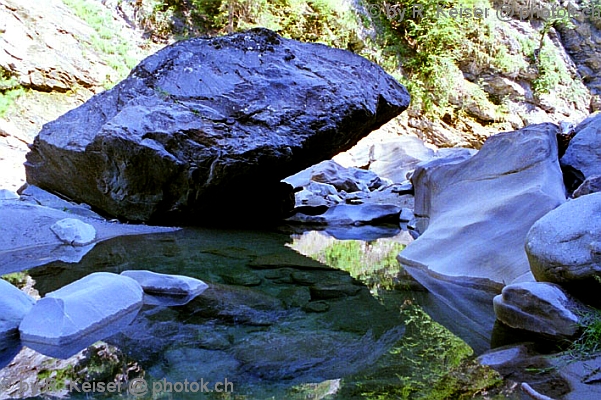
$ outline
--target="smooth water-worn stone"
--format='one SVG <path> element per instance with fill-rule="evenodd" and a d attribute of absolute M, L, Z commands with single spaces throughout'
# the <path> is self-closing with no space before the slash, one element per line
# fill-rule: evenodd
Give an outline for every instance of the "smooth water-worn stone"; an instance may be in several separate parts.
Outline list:
<path fill-rule="evenodd" d="M 0 279 L 0 342 L 6 339 L 10 336 L 17 335 L 19 325 L 24 317 L 31 309 L 35 300 L 5 280 Z M 0 351 L 2 347 L 0 344 Z"/>
<path fill-rule="evenodd" d="M 457 281 L 488 280 L 493 284 L 507 284 L 517 280 L 533 280 L 523 243 L 532 224 L 545 214 L 566 201 L 562 175 L 557 158 L 556 126 L 552 124 L 540 124 L 517 131 L 500 133 L 489 138 L 477 154 L 465 160 L 453 159 L 448 164 L 439 159 L 422 165 L 415 171 L 412 179 L 415 187 L 415 216 L 424 220 L 425 232 L 399 255 L 401 264 L 423 268 Z"/>
<path fill-rule="evenodd" d="M 492 298 L 500 292 L 503 286 L 512 282 L 533 280 L 524 246 L 526 234 L 536 220 L 565 201 L 563 179 L 557 158 L 556 135 L 557 127 L 551 123 L 526 128 L 519 131 L 501 133 L 489 138 L 477 154 L 454 155 L 450 160 L 437 159 L 417 167 L 412 179 L 415 189 L 415 216 L 422 219 L 418 224 L 423 233 L 400 253 L 398 260 L 412 276 L 430 292 L 433 304 L 425 306 L 429 314 L 466 340 L 478 353 L 489 348 L 495 316 L 491 306 Z"/>
<path fill-rule="evenodd" d="M 121 272 L 121 275 L 131 278 L 138 282 L 145 292 L 152 295 L 177 296 L 196 296 L 205 291 L 209 287 L 206 283 L 198 279 L 185 276 L 177 275 L 162 274 L 146 270 L 129 270 Z"/>
<path fill-rule="evenodd" d="M 110 215 L 132 221 L 192 223 L 244 219 L 258 221 L 281 217 L 292 208 L 291 193 L 278 181 L 349 148 L 357 141 L 406 109 L 409 103 L 408 91 L 380 67 L 351 52 L 282 38 L 268 29 L 260 28 L 223 37 L 188 39 L 168 46 L 141 62 L 124 81 L 45 126 L 36 138 L 27 157 L 26 170 L 28 182 L 50 191 L 90 205 Z"/>
<path fill-rule="evenodd" d="M 76 246 L 83 246 L 92 243 L 95 239 L 96 235 L 96 231 L 93 226 L 78 219 L 71 218 L 67 218 L 55 222 L 50 228 L 62 242 Z"/>
<path fill-rule="evenodd" d="M 581 123 L 574 129 L 575 135 L 571 140 L 565 153 L 561 159 L 561 165 L 564 167 L 569 167 L 581 173 L 584 179 L 594 175 L 601 175 L 601 114 L 595 114 Z"/>
<path fill-rule="evenodd" d="M 569 299 L 558 285 L 540 282 L 524 282 L 510 285 L 504 287 L 502 293 L 494 298 L 493 303 L 497 319 L 512 328 L 524 330 L 559 338 L 576 336 L 579 329 L 579 317 L 575 314 L 580 306 L 573 300 Z"/>
<path fill-rule="evenodd" d="M 16 200 L 20 197 L 16 193 L 10 190 L 6 189 L 0 189 L 0 201 L 15 200 Z"/>
<path fill-rule="evenodd" d="M 87 276 L 47 295 L 36 303 L 20 324 L 19 329 L 22 341 L 54 346 L 66 345 L 84 336 L 101 329 L 126 315 L 135 315 L 143 304 L 143 291 L 139 284 L 133 279 L 115 274 L 103 272 L 98 272 Z"/>
<path fill-rule="evenodd" d="M 582 295 L 583 290 L 592 290 L 589 296 L 597 296 L 598 284 L 596 280 L 601 274 L 601 193 L 594 193 L 571 200 L 545 215 L 534 224 L 528 233 L 526 240 L 526 248 L 532 271 L 537 280 L 558 283 L 564 285 L 572 284 L 575 295 Z"/>

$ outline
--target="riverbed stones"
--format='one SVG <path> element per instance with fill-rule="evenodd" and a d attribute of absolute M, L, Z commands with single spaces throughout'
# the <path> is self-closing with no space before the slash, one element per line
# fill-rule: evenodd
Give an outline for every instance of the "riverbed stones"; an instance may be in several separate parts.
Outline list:
<path fill-rule="evenodd" d="M 19 325 L 24 317 L 32 309 L 35 300 L 5 280 L 0 279 L 0 310 L 3 310 L 0 314 L 0 341 L 8 337 L 17 335 Z"/>
<path fill-rule="evenodd" d="M 93 226 L 75 218 L 65 218 L 54 223 L 50 228 L 63 243 L 69 244 L 75 246 L 83 246 L 92 243 L 95 239 L 96 235 L 96 231 Z"/>
<path fill-rule="evenodd" d="M 601 209 L 601 193 L 594 193 L 571 200 L 545 215 L 532 226 L 526 238 L 526 248 L 532 271 L 537 280 L 557 283 L 570 289 L 577 295 L 582 295 L 584 291 L 590 291 L 589 295 L 597 298 L 598 288 L 597 278 L 601 277 Z"/>
<path fill-rule="evenodd" d="M 523 282 L 510 285 L 504 287 L 502 293 L 493 299 L 494 310 L 498 320 L 513 328 L 524 330 L 558 338 L 572 337 L 576 335 L 579 329 L 577 312 L 579 308 L 578 303 L 568 297 L 558 285 L 541 282 Z"/>
<path fill-rule="evenodd" d="M 45 126 L 34 141 L 26 163 L 27 181 L 44 189 L 90 205 L 115 217 L 139 222 L 197 223 L 249 220 L 264 222 L 288 212 L 290 194 L 280 184 L 280 180 L 349 148 L 360 139 L 406 109 L 409 103 L 409 95 L 405 88 L 378 66 L 353 53 L 321 45 L 285 39 L 266 29 L 260 28 L 246 32 L 212 38 L 193 38 L 168 46 L 141 62 L 125 80 Z"/>
<path fill-rule="evenodd" d="M 99 330 L 128 315 L 136 315 L 143 302 L 143 290 L 137 282 L 127 277 L 105 272 L 98 272 L 87 276 L 47 295 L 38 301 L 22 321 L 19 326 L 21 340 L 25 343 L 39 343 L 43 345 L 58 346 L 65 345 L 93 332 Z"/>

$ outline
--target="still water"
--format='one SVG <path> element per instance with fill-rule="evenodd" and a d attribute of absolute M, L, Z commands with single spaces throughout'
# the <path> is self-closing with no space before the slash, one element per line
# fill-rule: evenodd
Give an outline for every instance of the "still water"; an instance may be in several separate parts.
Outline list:
<path fill-rule="evenodd" d="M 465 342 L 431 319 L 419 304 L 429 303 L 428 294 L 404 274 L 395 257 L 411 239 L 407 232 L 375 240 L 339 240 L 317 231 L 302 232 L 186 229 L 177 232 L 117 238 L 100 243 L 77 264 L 55 262 L 27 271 L 35 283 L 34 287 L 42 296 L 94 272 L 103 271 L 117 273 L 127 270 L 145 269 L 160 273 L 183 275 L 200 279 L 210 285 L 205 293 L 184 305 L 145 305 L 132 323 L 111 334 L 85 354 L 91 359 L 83 370 L 44 357 L 26 348 L 0 371 L 0 380 L 23 373 L 31 380 L 46 378 L 63 385 L 72 380 L 78 381 L 80 394 L 72 392 L 74 398 L 215 399 L 293 399 L 414 398 L 436 394 L 449 371 L 469 359 L 475 353 Z M 42 364 L 33 371 L 22 367 L 34 359 Z M 122 383 L 117 394 L 117 386 L 106 386 L 116 375 Z M 10 397 L 0 389 L 0 399 Z M 18 397 L 13 384 L 13 396 Z"/>

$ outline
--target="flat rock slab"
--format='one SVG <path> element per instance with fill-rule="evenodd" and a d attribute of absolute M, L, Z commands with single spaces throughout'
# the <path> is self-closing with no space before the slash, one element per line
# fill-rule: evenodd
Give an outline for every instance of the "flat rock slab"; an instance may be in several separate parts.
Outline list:
<path fill-rule="evenodd" d="M 67 345 L 82 337 L 102 329 L 126 315 L 136 315 L 143 303 L 143 291 L 139 284 L 133 279 L 115 274 L 103 272 L 97 272 L 55 291 L 47 294 L 44 298 L 40 299 L 22 321 L 19 327 L 21 340 L 26 344 L 30 342 L 44 345 L 57 346 Z"/>
<path fill-rule="evenodd" d="M 142 61 L 124 81 L 45 126 L 36 138 L 26 161 L 27 181 L 42 188 L 90 205 L 110 215 L 128 220 L 158 223 L 177 221 L 184 224 L 243 219 L 261 220 L 281 217 L 289 208 L 289 193 L 282 189 L 280 180 L 349 148 L 360 139 L 406 109 L 410 101 L 407 90 L 380 67 L 353 53 L 320 45 L 285 39 L 266 29 L 255 30 L 211 39 L 198 38 L 177 42 Z"/>
<path fill-rule="evenodd" d="M 46 264 L 56 260 L 67 262 L 77 262 L 99 242 L 116 236 L 168 232 L 174 232 L 174 228 L 153 227 L 140 225 L 129 225 L 114 223 L 99 219 L 80 216 L 75 216 L 79 220 L 93 227 L 96 232 L 95 241 L 85 246 L 72 246 L 63 242 L 50 228 L 57 222 L 75 217 L 71 213 L 26 202 L 12 200 L 0 202 L 0 238 L 0 258 L 2 262 L 0 266 L 0 275 L 27 269 Z"/>

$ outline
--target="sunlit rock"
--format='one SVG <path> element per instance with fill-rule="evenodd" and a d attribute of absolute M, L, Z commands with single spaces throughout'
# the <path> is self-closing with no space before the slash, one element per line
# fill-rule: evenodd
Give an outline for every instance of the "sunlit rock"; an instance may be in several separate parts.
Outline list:
<path fill-rule="evenodd" d="M 88 204 L 113 216 L 133 221 L 182 224 L 247 220 L 259 223 L 284 217 L 293 208 L 293 196 L 280 184 L 280 180 L 349 148 L 357 141 L 407 108 L 410 99 L 407 90 L 380 67 L 353 53 L 321 45 L 285 39 L 263 28 L 222 37 L 189 39 L 168 46 L 141 62 L 124 81 L 45 126 L 34 141 L 26 163 L 27 181 L 42 188 Z"/>
<path fill-rule="evenodd" d="M 29 347 L 35 348 L 36 344 L 44 346 L 63 346 L 102 329 L 127 316 L 135 317 L 143 302 L 143 291 L 139 284 L 133 279 L 115 274 L 103 272 L 98 272 L 87 276 L 47 295 L 39 300 L 19 325 L 20 337 L 25 344 L 30 343 Z"/>

